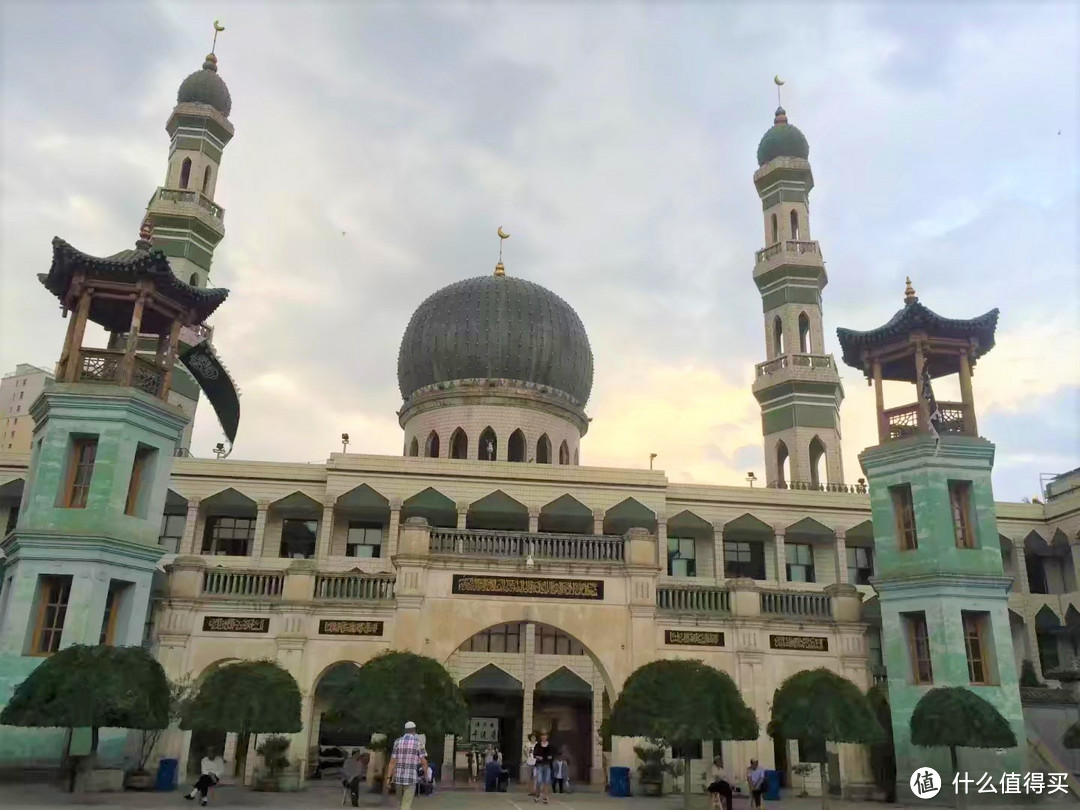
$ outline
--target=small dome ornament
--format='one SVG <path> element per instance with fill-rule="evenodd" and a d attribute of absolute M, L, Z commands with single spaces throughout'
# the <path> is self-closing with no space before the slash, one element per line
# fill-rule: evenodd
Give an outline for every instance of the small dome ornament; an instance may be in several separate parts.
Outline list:
<path fill-rule="evenodd" d="M 151 249 L 152 245 L 153 226 L 148 216 L 143 222 L 140 228 L 139 234 L 139 238 L 136 243 L 137 250 L 147 252 Z"/>
<path fill-rule="evenodd" d="M 906 277 L 906 287 L 904 293 L 904 301 L 905 305 L 915 304 L 918 300 L 917 296 L 912 284 L 910 277 Z"/>
<path fill-rule="evenodd" d="M 510 234 L 505 231 L 501 225 L 497 229 L 497 234 L 499 238 L 499 258 L 494 271 L 494 276 L 499 277 L 505 276 L 505 267 L 502 260 L 503 248 L 503 242 L 510 237 Z"/>

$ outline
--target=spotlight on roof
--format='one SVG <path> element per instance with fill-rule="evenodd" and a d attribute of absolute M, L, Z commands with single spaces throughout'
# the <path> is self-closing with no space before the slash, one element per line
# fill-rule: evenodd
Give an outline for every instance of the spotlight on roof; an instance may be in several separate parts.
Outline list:
<path fill-rule="evenodd" d="M 755 472 L 751 471 L 747 473 L 746 479 L 749 483 L 752 488 L 756 481 L 756 477 Z"/>
<path fill-rule="evenodd" d="M 350 441 L 348 433 L 341 433 L 341 439 L 343 447 L 342 452 L 344 453 L 348 451 L 346 449 Z"/>

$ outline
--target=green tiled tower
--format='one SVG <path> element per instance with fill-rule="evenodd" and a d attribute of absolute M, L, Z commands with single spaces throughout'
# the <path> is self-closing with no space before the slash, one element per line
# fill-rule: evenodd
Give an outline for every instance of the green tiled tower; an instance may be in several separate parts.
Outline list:
<path fill-rule="evenodd" d="M 766 246 L 757 252 L 753 276 L 762 298 L 767 361 L 757 364 L 752 391 L 761 408 L 767 486 L 781 488 L 842 490 L 843 484 L 839 406 L 845 395 L 833 357 L 825 352 L 822 313 L 822 291 L 828 281 L 819 243 L 811 238 L 809 216 L 809 194 L 815 184 L 808 159 L 809 146 L 801 131 L 789 123 L 783 107 L 776 110 L 773 126 L 765 133 L 758 147 L 754 183 L 762 203 Z"/>
<path fill-rule="evenodd" d="M 909 788 L 910 773 L 922 766 L 934 767 L 943 778 L 942 800 L 952 800 L 952 770 L 947 749 L 914 747 L 910 740 L 910 717 L 919 699 L 934 686 L 966 687 L 995 706 L 1011 725 L 1021 746 L 1005 750 L 960 749 L 959 770 L 975 777 L 990 772 L 996 782 L 1005 772 L 1026 773 L 1026 741 L 1007 605 L 1010 582 L 1003 569 L 991 482 L 995 445 L 978 436 L 970 376 L 975 361 L 993 347 L 998 310 L 967 321 L 943 318 L 920 304 L 908 281 L 904 307 L 885 326 L 866 332 L 838 329 L 844 362 L 863 371 L 875 385 L 880 443 L 863 451 L 859 459 L 869 482 L 875 543 L 875 586 L 880 599 L 883 646 L 896 752 L 899 801 L 916 800 Z M 905 382 L 917 386 L 914 403 L 885 408 L 884 381 Z M 958 375 L 962 402 L 939 402 L 934 399 L 932 380 L 953 375 Z"/>
<path fill-rule="evenodd" d="M 145 226 L 135 249 L 106 259 L 89 256 L 54 238 L 52 267 L 39 279 L 59 300 L 70 321 L 55 380 L 30 407 L 35 424 L 28 475 L 15 529 L 2 542 L 0 606 L 0 704 L 7 702 L 14 688 L 49 654 L 75 644 L 143 644 L 153 575 L 163 551 L 158 536 L 173 456 L 186 422 L 185 414 L 168 400 L 181 328 L 200 324 L 226 297 L 227 291 L 192 286 L 175 277 L 163 252 L 151 248 L 149 225 Z M 6 765 L 57 764 L 65 736 L 62 730 L 0 727 L 0 760 Z M 88 322 L 130 336 L 119 349 L 94 349 L 82 345 Z M 125 734 L 103 735 L 99 754 L 106 762 L 121 755 Z M 156 340 L 157 354 L 141 355 L 138 344 Z M 82 734 L 73 736 L 73 752 L 79 754 Z"/>

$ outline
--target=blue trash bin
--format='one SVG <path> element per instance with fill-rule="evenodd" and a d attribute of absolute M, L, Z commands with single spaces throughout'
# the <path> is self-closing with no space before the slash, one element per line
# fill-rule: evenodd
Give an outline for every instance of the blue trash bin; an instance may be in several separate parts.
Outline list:
<path fill-rule="evenodd" d="M 609 768 L 610 774 L 610 781 L 609 795 L 613 797 L 628 797 L 631 795 L 630 790 L 630 767 L 613 767 Z"/>
<path fill-rule="evenodd" d="M 776 801 L 780 800 L 780 772 L 773 770 L 766 770 L 765 774 L 764 793 L 763 798 L 767 801 Z"/>
<path fill-rule="evenodd" d="M 164 758 L 160 760 L 156 776 L 155 785 L 155 790 L 160 791 L 169 791 L 174 790 L 176 786 L 178 767 L 178 760 L 174 758 Z"/>

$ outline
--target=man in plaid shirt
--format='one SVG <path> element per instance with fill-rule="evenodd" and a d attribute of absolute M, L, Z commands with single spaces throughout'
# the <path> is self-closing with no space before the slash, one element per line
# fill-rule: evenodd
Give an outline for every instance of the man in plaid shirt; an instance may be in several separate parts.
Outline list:
<path fill-rule="evenodd" d="M 419 778 L 418 768 L 422 768 L 426 774 L 428 766 L 426 753 L 416 733 L 416 724 L 410 721 L 405 724 L 405 734 L 395 741 L 386 772 L 391 775 L 391 782 L 396 788 L 401 810 L 410 810 Z"/>

